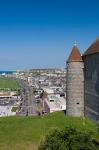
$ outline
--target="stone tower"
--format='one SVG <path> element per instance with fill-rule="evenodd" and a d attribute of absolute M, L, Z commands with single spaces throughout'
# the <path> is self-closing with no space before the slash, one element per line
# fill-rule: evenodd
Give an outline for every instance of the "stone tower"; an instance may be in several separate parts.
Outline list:
<path fill-rule="evenodd" d="M 66 94 L 66 111 L 67 115 L 72 116 L 84 116 L 84 75 L 83 71 L 84 67 L 83 61 L 80 53 L 76 45 L 75 44 L 70 55 L 67 61 L 67 73 Z"/>

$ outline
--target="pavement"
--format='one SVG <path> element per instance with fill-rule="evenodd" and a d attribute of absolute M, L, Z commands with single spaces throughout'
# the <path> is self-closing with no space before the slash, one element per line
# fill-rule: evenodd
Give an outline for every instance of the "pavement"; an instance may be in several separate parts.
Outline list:
<path fill-rule="evenodd" d="M 8 99 L 9 98 L 1 99 L 0 100 L 0 117 L 5 116 L 9 116 L 16 115 L 16 112 L 11 112 L 13 106 L 16 106 L 14 105 L 18 102 L 16 101 L 20 102 L 20 104 L 19 108 L 17 112 L 18 115 L 23 116 L 36 116 L 38 115 L 37 108 L 36 99 L 33 94 L 33 88 L 30 86 L 29 86 L 27 82 L 21 79 L 16 79 L 19 84 L 20 88 L 20 100 L 12 98 Z"/>

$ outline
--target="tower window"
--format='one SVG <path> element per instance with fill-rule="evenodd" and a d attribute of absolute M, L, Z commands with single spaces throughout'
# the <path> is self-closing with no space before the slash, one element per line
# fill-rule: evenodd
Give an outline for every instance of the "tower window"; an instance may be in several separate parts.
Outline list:
<path fill-rule="evenodd" d="M 79 104 L 79 102 L 75 103 L 78 104 Z"/>

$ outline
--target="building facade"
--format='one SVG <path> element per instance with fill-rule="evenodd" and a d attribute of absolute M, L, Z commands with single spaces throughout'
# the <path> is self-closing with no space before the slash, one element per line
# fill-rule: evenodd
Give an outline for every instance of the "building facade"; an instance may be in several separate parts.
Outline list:
<path fill-rule="evenodd" d="M 96 121 L 98 121 L 99 119 L 99 39 L 95 41 L 86 51 L 83 56 L 84 64 L 84 70 L 85 86 L 84 98 L 85 100 L 85 116 L 90 118 Z"/>
<path fill-rule="evenodd" d="M 66 101 L 67 105 L 66 109 L 67 113 L 67 115 L 74 116 L 83 116 L 88 117 L 96 121 L 98 121 L 99 119 L 99 39 L 97 39 L 85 52 L 82 57 L 83 61 L 81 63 L 81 58 L 79 61 L 80 56 L 79 52 L 76 46 L 76 51 L 74 47 L 69 57 L 69 61 L 67 61 L 67 82 L 66 87 L 67 87 L 66 91 L 67 95 Z M 83 66 L 84 63 L 84 68 Z M 71 56 L 72 54 L 72 58 Z M 79 110 L 78 108 L 79 106 Z M 70 59 L 71 58 L 73 59 Z"/>

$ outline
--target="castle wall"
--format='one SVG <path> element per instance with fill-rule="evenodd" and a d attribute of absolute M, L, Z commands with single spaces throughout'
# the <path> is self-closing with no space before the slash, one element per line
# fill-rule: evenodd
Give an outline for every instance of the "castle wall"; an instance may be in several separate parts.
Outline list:
<path fill-rule="evenodd" d="M 84 57 L 85 78 L 85 116 L 90 118 L 94 120 L 99 120 L 99 53 L 91 55 L 89 55 Z"/>
<path fill-rule="evenodd" d="M 67 64 L 67 79 L 66 83 L 67 81 L 66 88 L 66 111 L 67 115 L 72 116 L 84 116 L 84 75 L 83 71 L 84 65 L 83 67 L 83 62 L 71 62 Z"/>

